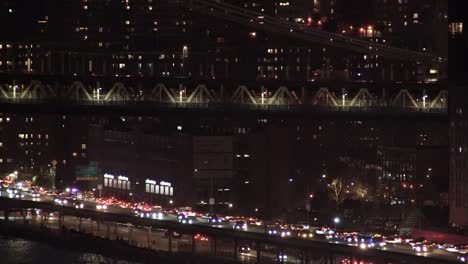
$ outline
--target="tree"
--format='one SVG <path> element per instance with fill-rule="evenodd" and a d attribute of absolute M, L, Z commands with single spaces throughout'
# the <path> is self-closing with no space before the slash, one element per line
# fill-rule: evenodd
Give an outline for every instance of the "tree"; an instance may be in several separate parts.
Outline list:
<path fill-rule="evenodd" d="M 336 210 L 340 209 L 339 208 L 339 204 L 343 202 L 344 199 L 342 193 L 343 182 L 341 178 L 335 178 L 329 185 L 330 190 L 331 188 L 331 194 L 332 198 L 336 203 Z"/>

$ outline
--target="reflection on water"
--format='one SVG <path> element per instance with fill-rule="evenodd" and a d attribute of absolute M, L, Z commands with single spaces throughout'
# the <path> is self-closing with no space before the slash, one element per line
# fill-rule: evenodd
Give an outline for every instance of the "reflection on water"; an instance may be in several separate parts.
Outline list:
<path fill-rule="evenodd" d="M 102 263 L 117 264 L 130 264 L 137 263 L 108 258 L 98 254 L 86 253 L 56 247 L 43 243 L 15 238 L 7 238 L 0 236 L 0 263 L 15 264 L 55 264 L 74 263 L 79 264 L 83 263 L 90 264 L 98 264 Z"/>

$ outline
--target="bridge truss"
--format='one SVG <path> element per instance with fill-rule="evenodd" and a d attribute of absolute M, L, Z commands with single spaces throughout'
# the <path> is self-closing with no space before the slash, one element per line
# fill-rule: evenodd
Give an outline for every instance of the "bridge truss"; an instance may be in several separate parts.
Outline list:
<path fill-rule="evenodd" d="M 157 83 L 143 87 L 126 85 L 122 82 L 115 82 L 103 87 L 77 81 L 69 84 L 60 84 L 44 83 L 40 81 L 32 81 L 21 84 L 6 83 L 0 84 L 0 102 L 12 104 L 25 104 L 32 103 L 37 104 L 54 102 L 61 104 L 71 103 L 81 105 L 116 105 L 127 106 L 149 105 L 176 108 L 209 108 L 213 106 L 244 109 L 275 109 L 285 111 L 296 108 L 302 108 L 317 109 L 321 111 L 368 112 L 378 111 L 384 109 L 401 112 L 446 113 L 448 104 L 448 94 L 447 90 L 424 91 L 404 88 L 388 91 L 382 88 L 377 91 L 366 88 L 353 88 L 337 90 L 326 87 L 296 87 L 278 86 L 280 87 L 238 85 L 230 89 L 225 89 L 223 85 L 211 85 L 201 84 L 172 86 L 164 83 Z"/>
<path fill-rule="evenodd" d="M 247 26 L 253 28 L 279 34 L 286 34 L 294 38 L 302 40 L 311 43 L 316 43 L 331 47 L 342 48 L 364 54 L 376 55 L 401 61 L 423 62 L 428 64 L 441 63 L 446 62 L 446 58 L 439 57 L 428 53 L 419 52 L 390 46 L 390 45 L 363 40 L 358 38 L 351 37 L 341 34 L 332 33 L 310 27 L 278 18 L 270 16 L 266 14 L 253 11 L 230 4 L 220 0 L 172 0 L 195 11 L 211 16 Z"/>

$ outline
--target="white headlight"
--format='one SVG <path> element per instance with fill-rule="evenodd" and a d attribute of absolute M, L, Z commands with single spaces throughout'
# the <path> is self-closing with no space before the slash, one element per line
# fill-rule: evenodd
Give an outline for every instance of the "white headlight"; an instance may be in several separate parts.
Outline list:
<path fill-rule="evenodd" d="M 188 222 L 189 224 L 193 224 L 191 223 L 193 222 L 190 218 Z"/>

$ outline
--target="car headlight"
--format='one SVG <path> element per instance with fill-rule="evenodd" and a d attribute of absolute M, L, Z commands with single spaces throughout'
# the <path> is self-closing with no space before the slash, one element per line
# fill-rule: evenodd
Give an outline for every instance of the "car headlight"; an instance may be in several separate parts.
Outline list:
<path fill-rule="evenodd" d="M 194 223 L 193 222 L 191 219 L 187 222 L 190 224 Z"/>
<path fill-rule="evenodd" d="M 462 256 L 459 258 L 461 262 L 465 262 L 466 260 L 466 258 Z"/>
<path fill-rule="evenodd" d="M 415 251 L 420 252 L 421 251 L 421 247 L 417 246 L 416 248 L 415 246 Z"/>
<path fill-rule="evenodd" d="M 358 246 L 362 249 L 366 249 L 366 244 L 362 243 Z"/>
<path fill-rule="evenodd" d="M 380 242 L 379 245 L 381 247 L 385 246 L 387 244 L 384 242 Z"/>
<path fill-rule="evenodd" d="M 222 221 L 222 219 L 218 219 L 218 223 L 221 223 Z"/>
<path fill-rule="evenodd" d="M 288 236 L 290 236 L 291 233 L 289 231 L 285 234 Z"/>
<path fill-rule="evenodd" d="M 422 249 L 422 251 L 426 252 L 428 249 L 426 246 L 423 246 Z"/>

